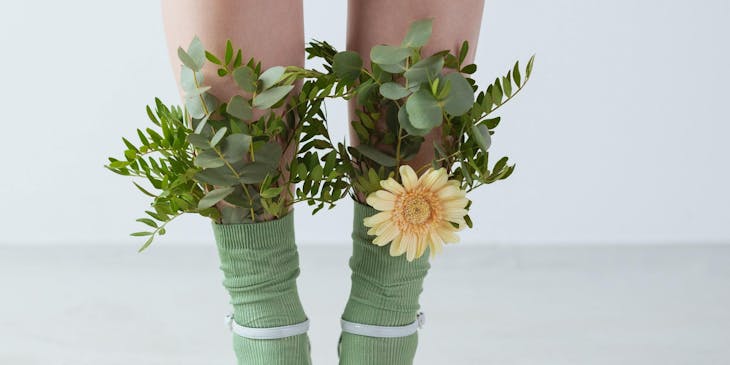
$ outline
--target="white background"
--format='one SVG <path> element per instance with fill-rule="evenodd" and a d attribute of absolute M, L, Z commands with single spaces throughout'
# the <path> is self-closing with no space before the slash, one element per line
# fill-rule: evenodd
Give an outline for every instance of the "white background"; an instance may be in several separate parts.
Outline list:
<path fill-rule="evenodd" d="M 508 69 L 517 58 L 524 60 L 537 52 L 534 77 L 523 94 L 503 110 L 503 122 L 494 138 L 493 152 L 507 154 L 519 165 L 513 177 L 473 193 L 476 228 L 461 235 L 468 243 L 689 243 L 730 241 L 730 173 L 728 169 L 730 125 L 728 115 L 730 2 L 719 0 L 688 1 L 628 0 L 608 1 L 516 0 L 487 2 L 476 62 L 480 65 L 476 78 L 482 86 Z M 167 57 L 158 1 L 47 1 L 7 2 L 0 6 L 0 69 L 4 85 L 0 89 L 0 119 L 2 124 L 0 198 L 0 243 L 125 244 L 135 248 L 139 241 L 126 235 L 140 227 L 135 221 L 148 202 L 126 179 L 104 170 L 105 156 L 121 154 L 121 135 L 133 136 L 134 129 L 147 124 L 144 108 L 157 95 L 170 104 L 179 100 Z M 297 235 L 302 244 L 325 243 L 349 245 L 351 204 L 345 201 L 334 210 L 311 217 L 304 205 L 297 210 Z M 340 49 L 344 47 L 346 1 L 305 0 L 306 38 L 326 39 Z M 193 216 L 179 220 L 157 244 L 212 244 L 209 222 Z M 343 103 L 329 104 L 333 135 L 345 136 L 346 116 Z"/>

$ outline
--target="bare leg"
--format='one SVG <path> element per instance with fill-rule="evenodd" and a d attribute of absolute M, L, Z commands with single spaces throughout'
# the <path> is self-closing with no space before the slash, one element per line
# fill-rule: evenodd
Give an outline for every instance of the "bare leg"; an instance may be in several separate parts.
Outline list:
<path fill-rule="evenodd" d="M 430 0 L 349 0 L 348 7 L 347 49 L 362 54 L 365 62 L 369 66 L 369 54 L 372 47 L 379 44 L 399 45 L 411 22 L 420 19 L 433 18 L 433 32 L 430 40 L 423 50 L 425 56 L 447 49 L 457 53 L 462 41 L 468 41 L 471 47 L 466 62 L 473 61 L 478 39 L 484 5 L 484 0 L 471 0 L 453 1 Z M 437 130 L 428 135 L 419 155 L 408 163 L 415 167 L 420 167 L 429 163 L 433 156 L 432 141 L 439 131 Z M 350 121 L 354 116 L 355 101 L 350 101 Z M 357 137 L 351 128 L 351 142 L 356 143 Z"/>

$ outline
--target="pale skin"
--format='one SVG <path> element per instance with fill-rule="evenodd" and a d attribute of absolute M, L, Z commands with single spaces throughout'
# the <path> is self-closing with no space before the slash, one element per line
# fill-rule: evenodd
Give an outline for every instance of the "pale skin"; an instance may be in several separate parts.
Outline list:
<path fill-rule="evenodd" d="M 171 65 L 179 86 L 180 63 L 177 56 L 178 46 L 185 48 L 196 34 L 208 50 L 219 55 L 223 54 L 226 41 L 230 39 L 234 46 L 243 50 L 244 60 L 254 57 L 262 62 L 263 68 L 281 65 L 304 66 L 303 0 L 217 0 L 213 1 L 191 0 L 162 0 L 162 11 Z M 360 53 L 368 66 L 370 49 L 377 44 L 399 44 L 412 21 L 425 18 L 433 18 L 433 35 L 423 51 L 426 56 L 445 49 L 456 52 L 463 41 L 469 41 L 470 47 L 467 62 L 472 63 L 478 39 L 484 5 L 484 0 L 465 0 L 455 1 L 433 0 L 348 0 L 347 49 Z M 229 79 L 219 78 L 209 63 L 204 68 L 205 83 L 212 87 L 211 92 L 221 100 L 226 100 L 239 90 Z M 420 153 L 408 163 L 417 169 L 430 162 L 433 157 L 432 143 L 440 131 L 436 130 L 427 137 Z M 354 118 L 355 101 L 350 101 L 350 118 Z M 358 139 L 351 130 L 351 143 L 356 144 Z M 292 150 L 284 158 L 292 158 Z"/>

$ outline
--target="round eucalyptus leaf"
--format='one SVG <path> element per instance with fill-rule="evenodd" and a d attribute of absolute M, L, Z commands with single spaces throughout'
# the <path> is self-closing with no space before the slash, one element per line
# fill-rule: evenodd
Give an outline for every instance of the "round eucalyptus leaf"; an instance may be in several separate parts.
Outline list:
<path fill-rule="evenodd" d="M 222 166 L 215 168 L 207 168 L 201 171 L 197 172 L 194 176 L 194 180 L 202 183 L 219 186 L 231 186 L 239 183 L 238 177 L 230 170 L 228 166 Z"/>
<path fill-rule="evenodd" d="M 221 145 L 221 151 L 226 161 L 230 163 L 234 163 L 242 160 L 250 148 L 250 144 L 252 139 L 251 136 L 241 133 L 236 133 L 230 135 L 224 139 Z"/>
<path fill-rule="evenodd" d="M 274 167 L 278 167 L 280 160 L 282 156 L 282 148 L 278 143 L 267 142 L 254 151 L 254 158 L 255 162 L 263 163 Z"/>
<path fill-rule="evenodd" d="M 412 22 L 408 31 L 402 43 L 402 47 L 421 47 L 425 45 L 430 37 L 432 32 L 432 19 L 423 19 Z"/>
<path fill-rule="evenodd" d="M 370 56 L 373 63 L 376 63 L 380 65 L 390 65 L 397 64 L 406 59 L 410 54 L 410 49 L 406 48 L 399 47 L 387 45 L 375 45 L 371 50 Z"/>
<path fill-rule="evenodd" d="M 424 89 L 420 89 L 410 96 L 407 101 L 405 106 L 408 114 L 409 119 L 414 127 L 420 129 L 431 129 L 442 124 L 442 111 L 441 107 L 437 101 L 429 91 Z"/>
<path fill-rule="evenodd" d="M 187 51 L 187 53 L 194 63 L 196 67 L 192 69 L 198 71 L 201 69 L 204 64 L 205 60 L 205 50 L 199 38 L 195 36 L 189 45 Z"/>
<path fill-rule="evenodd" d="M 406 69 L 405 65 L 405 61 L 401 61 L 401 62 L 394 64 L 380 64 L 378 65 L 382 71 L 384 71 L 391 74 L 398 74 L 402 73 L 407 70 Z"/>
<path fill-rule="evenodd" d="M 450 91 L 444 101 L 444 108 L 447 113 L 453 116 L 460 116 L 470 110 L 474 103 L 474 92 L 468 81 L 459 73 L 449 73 L 443 77 L 443 82 L 448 82 L 450 85 Z"/>
<path fill-rule="evenodd" d="M 261 162 L 253 162 L 245 165 L 241 168 L 238 171 L 240 178 L 240 183 L 247 184 L 254 184 L 261 183 L 271 171 L 272 173 L 274 169 L 271 165 Z"/>
<path fill-rule="evenodd" d="M 200 149 L 210 149 L 212 146 L 211 147 L 210 142 L 205 136 L 198 134 L 189 134 L 187 137 L 188 142 L 194 146 Z"/>
<path fill-rule="evenodd" d="M 246 66 L 241 67 L 237 68 L 233 71 L 233 76 L 234 80 L 239 87 L 243 90 L 247 92 L 252 92 L 256 91 L 256 81 L 254 73 L 251 68 Z"/>
<path fill-rule="evenodd" d="M 226 107 L 226 112 L 232 116 L 239 119 L 244 120 L 250 120 L 253 116 L 252 112 L 252 108 L 248 101 L 239 95 L 234 95 L 230 100 Z"/>
<path fill-rule="evenodd" d="M 278 82 L 281 78 L 285 71 L 285 67 L 280 66 L 276 66 L 270 68 L 265 71 L 259 76 L 259 80 L 261 83 L 263 91 L 269 88 Z"/>
<path fill-rule="evenodd" d="M 401 85 L 395 82 L 388 82 L 381 85 L 379 90 L 381 95 L 386 98 L 392 100 L 396 100 L 401 99 L 409 95 L 410 91 Z"/>
<path fill-rule="evenodd" d="M 471 135 L 479 147 L 483 152 L 487 152 L 487 151 L 491 145 L 491 138 L 488 127 L 483 124 L 477 125 L 471 125 Z"/>
<path fill-rule="evenodd" d="M 181 86 L 187 95 L 188 94 L 194 93 L 203 82 L 204 78 L 203 73 L 200 71 L 195 72 L 191 69 L 186 67 L 181 67 Z"/>
<path fill-rule="evenodd" d="M 405 78 L 407 79 L 409 84 L 413 83 L 417 84 L 430 81 L 436 79 L 441 72 L 444 65 L 444 60 L 442 56 L 431 56 L 417 62 L 408 69 L 404 74 Z"/>
<path fill-rule="evenodd" d="M 253 107 L 259 109 L 266 109 L 270 108 L 275 105 L 288 95 L 288 94 L 294 87 L 294 85 L 287 85 L 285 86 L 279 86 L 268 89 L 259 94 L 254 97 L 253 102 Z"/>
<path fill-rule="evenodd" d="M 215 150 L 210 149 L 201 152 L 195 157 L 194 164 L 199 167 L 206 169 L 217 168 L 225 165 L 225 163 L 218 155 Z"/>
<path fill-rule="evenodd" d="M 225 126 L 217 131 L 211 139 L 210 144 L 214 147 L 222 140 L 228 130 Z"/>
<path fill-rule="evenodd" d="M 414 127 L 408 118 L 408 114 L 405 107 L 401 107 L 398 112 L 398 120 L 400 127 L 404 129 L 407 133 L 411 135 L 424 136 L 430 132 L 430 129 L 422 129 Z"/>
<path fill-rule="evenodd" d="M 346 83 L 350 83 L 355 81 L 359 78 L 363 64 L 362 58 L 358 53 L 350 51 L 336 53 L 333 59 L 333 70 L 336 75 Z"/>
<path fill-rule="evenodd" d="M 208 192 L 198 203 L 198 209 L 203 209 L 211 207 L 232 193 L 235 189 L 232 187 L 221 187 Z"/>

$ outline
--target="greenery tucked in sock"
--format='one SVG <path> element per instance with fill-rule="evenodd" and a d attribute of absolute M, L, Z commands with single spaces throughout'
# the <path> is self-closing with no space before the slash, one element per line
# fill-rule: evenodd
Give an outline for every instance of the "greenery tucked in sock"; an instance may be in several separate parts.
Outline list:
<path fill-rule="evenodd" d="M 371 243 L 373 237 L 367 234 L 368 228 L 363 225 L 363 219 L 379 212 L 371 207 L 355 202 L 353 237 L 353 253 L 349 263 L 352 273 L 351 293 L 342 318 L 351 322 L 384 326 L 402 326 L 414 322 L 420 307 L 418 302 L 424 279 L 430 266 L 427 254 L 409 263 L 404 256 L 390 256 L 388 246 L 377 246 Z M 412 364 L 418 341 L 417 333 L 402 338 L 378 338 L 342 333 L 339 346 L 340 365 L 399 365 Z"/>
<path fill-rule="evenodd" d="M 234 320 L 242 326 L 258 328 L 276 327 L 300 323 L 307 319 L 299 299 L 296 280 L 299 274 L 299 260 L 294 235 L 293 212 L 279 219 L 262 223 L 240 224 L 212 224 L 225 279 L 223 283 L 230 295 L 234 311 Z M 233 334 L 234 349 L 240 365 L 311 365 L 309 338 L 306 334 L 271 340 L 256 340 L 246 338 Z"/>

